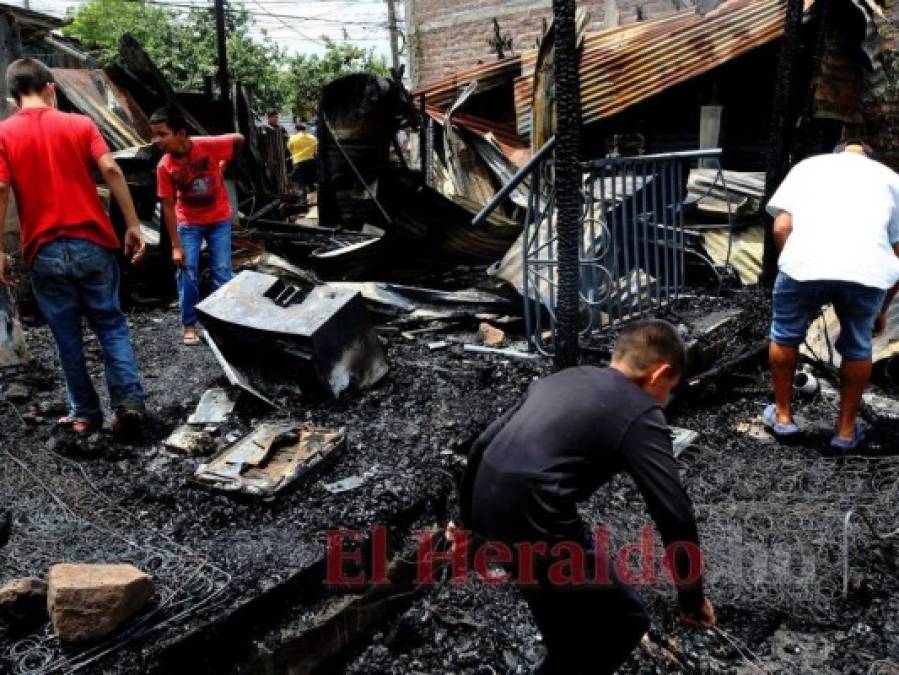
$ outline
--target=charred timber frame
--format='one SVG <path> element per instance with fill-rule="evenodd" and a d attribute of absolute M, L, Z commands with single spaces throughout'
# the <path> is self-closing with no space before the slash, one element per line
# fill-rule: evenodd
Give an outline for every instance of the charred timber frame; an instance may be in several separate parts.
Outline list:
<path fill-rule="evenodd" d="M 576 365 L 579 358 L 578 296 L 579 290 L 580 185 L 581 173 L 579 159 L 581 118 L 576 25 L 574 0 L 553 0 L 553 9 L 555 37 L 555 95 L 557 107 L 555 173 L 557 212 L 559 283 L 555 337 L 556 344 L 555 363 L 557 370 Z"/>

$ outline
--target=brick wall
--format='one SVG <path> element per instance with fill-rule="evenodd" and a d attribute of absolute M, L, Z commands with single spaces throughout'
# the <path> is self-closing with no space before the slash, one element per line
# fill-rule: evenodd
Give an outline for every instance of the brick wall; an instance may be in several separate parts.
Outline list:
<path fill-rule="evenodd" d="M 405 8 L 407 25 L 412 82 L 416 85 L 442 77 L 462 68 L 488 62 L 498 58 L 487 43 L 493 36 L 493 18 L 498 19 L 502 35 L 511 34 L 514 54 L 533 48 L 542 31 L 544 19 L 551 21 L 551 0 L 406 0 Z M 675 12 L 677 4 L 687 5 L 679 0 L 581 0 L 577 5 L 590 13 L 589 31 L 594 31 L 603 28 L 607 8 L 617 9 L 620 24 L 631 23 L 637 19 L 638 11 L 646 18 L 654 18 Z"/>

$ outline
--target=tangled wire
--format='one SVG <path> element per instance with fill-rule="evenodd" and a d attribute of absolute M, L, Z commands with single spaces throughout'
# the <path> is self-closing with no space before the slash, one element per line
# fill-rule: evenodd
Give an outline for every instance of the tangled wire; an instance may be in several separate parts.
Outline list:
<path fill-rule="evenodd" d="M 880 545 L 878 533 L 894 529 L 899 519 L 899 457 L 872 458 L 856 457 L 838 460 L 783 458 L 761 462 L 755 455 L 730 455 L 727 462 L 713 461 L 700 452 L 688 459 L 687 480 L 691 494 L 697 495 L 696 507 L 708 572 L 708 587 L 718 602 L 739 606 L 759 606 L 815 621 L 832 621 L 839 610 L 844 588 L 844 567 L 872 565 L 872 551 Z M 846 513 L 861 510 L 868 517 L 847 522 Z"/>
<path fill-rule="evenodd" d="M 0 656 L 0 670 L 19 675 L 37 675 L 57 671 L 75 672 L 111 653 L 164 627 L 175 625 L 201 609 L 222 601 L 231 579 L 228 573 L 207 561 L 204 557 L 178 544 L 120 504 L 113 501 L 93 482 L 80 464 L 44 449 L 30 451 L 22 449 L 15 455 L 4 449 L 0 482 L 7 506 L 15 515 L 14 536 L 0 560 L 0 578 L 7 579 L 28 576 L 45 576 L 50 566 L 63 561 L 132 564 L 153 577 L 156 590 L 155 602 L 109 638 L 82 649 L 61 649 L 49 626 L 45 626 L 42 633 L 12 642 Z"/>

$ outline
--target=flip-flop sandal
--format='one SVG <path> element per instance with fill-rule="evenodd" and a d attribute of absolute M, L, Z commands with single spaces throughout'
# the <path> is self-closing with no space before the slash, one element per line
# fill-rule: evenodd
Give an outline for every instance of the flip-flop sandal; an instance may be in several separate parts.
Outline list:
<path fill-rule="evenodd" d="M 778 438 L 790 438 L 799 434 L 800 430 L 796 424 L 792 422 L 784 424 L 777 421 L 776 414 L 776 404 L 770 404 L 764 410 L 762 416 L 765 427 L 771 434 Z"/>
<path fill-rule="evenodd" d="M 57 426 L 66 427 L 78 434 L 82 434 L 89 433 L 97 429 L 99 425 L 90 421 L 72 416 L 64 416 L 57 421 Z"/>
<path fill-rule="evenodd" d="M 194 333 L 195 334 L 187 335 L 183 335 L 183 344 L 187 346 L 196 346 L 200 344 L 200 339 L 198 334 Z"/>
<path fill-rule="evenodd" d="M 865 439 L 865 431 L 861 423 L 856 422 L 853 431 L 853 435 L 851 439 L 844 439 L 836 435 L 835 434 L 830 443 L 831 448 L 844 452 L 854 450 Z"/>

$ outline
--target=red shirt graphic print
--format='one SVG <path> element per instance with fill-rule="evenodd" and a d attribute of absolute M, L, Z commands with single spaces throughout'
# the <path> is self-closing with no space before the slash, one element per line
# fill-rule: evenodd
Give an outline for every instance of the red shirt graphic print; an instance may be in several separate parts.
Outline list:
<path fill-rule="evenodd" d="M 232 160 L 234 145 L 231 136 L 210 137 L 191 137 L 192 145 L 187 157 L 179 160 L 167 153 L 160 161 L 157 170 L 158 197 L 175 197 L 178 224 L 195 225 L 211 225 L 232 219 L 232 211 L 219 162 Z"/>

